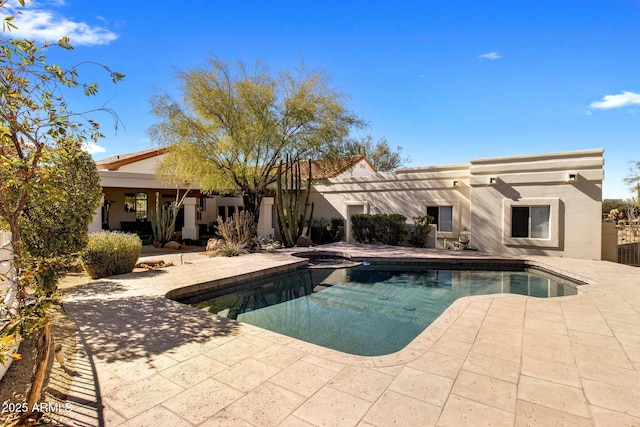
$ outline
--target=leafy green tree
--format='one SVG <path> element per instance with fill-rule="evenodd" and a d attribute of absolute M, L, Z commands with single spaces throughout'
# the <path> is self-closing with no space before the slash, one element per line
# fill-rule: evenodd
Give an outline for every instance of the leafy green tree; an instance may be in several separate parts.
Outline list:
<path fill-rule="evenodd" d="M 0 216 L 6 223 L 12 235 L 13 265 L 16 287 L 16 307 L 12 307 L 12 317 L 0 327 L 0 356 L 4 356 L 7 344 L 18 335 L 22 336 L 36 334 L 38 346 L 38 360 L 31 386 L 27 396 L 28 411 L 23 412 L 22 423 L 29 414 L 40 396 L 45 377 L 50 340 L 50 322 L 46 315 L 47 299 L 40 290 L 35 289 L 33 295 L 27 301 L 27 287 L 35 282 L 28 277 L 39 272 L 26 271 L 22 226 L 24 214 L 33 194 L 49 194 L 47 188 L 55 181 L 48 178 L 52 171 L 46 165 L 61 155 L 61 151 L 74 147 L 78 151 L 87 140 L 97 141 L 102 136 L 99 125 L 86 117 L 85 113 L 74 112 L 69 109 L 62 92 L 68 89 L 80 89 L 88 96 L 95 95 L 99 89 L 97 83 L 80 81 L 78 67 L 65 68 L 48 62 L 45 53 L 49 48 L 73 49 L 68 38 L 62 38 L 58 43 L 41 45 L 29 40 L 7 38 L 7 31 L 16 27 L 12 24 L 13 16 L 6 16 L 3 21 L 4 34 L 0 41 L 0 129 Z M 113 82 L 121 80 L 124 76 L 101 65 L 110 74 Z M 7 9 L 7 0 L 0 0 L 0 9 Z M 18 0 L 24 7 L 24 0 Z"/>
<path fill-rule="evenodd" d="M 332 157 L 344 154 L 348 136 L 352 127 L 362 125 L 362 121 L 346 108 L 344 96 L 333 88 L 329 79 L 324 73 L 301 70 L 295 74 L 284 72 L 273 75 L 263 63 L 256 63 L 252 69 L 239 62 L 234 69 L 220 59 L 209 58 L 207 66 L 176 73 L 182 95 L 182 102 L 167 94 L 157 94 L 151 98 L 152 110 L 160 122 L 150 129 L 150 134 L 169 149 L 158 172 L 170 182 L 196 182 L 202 191 L 235 194 L 243 196 L 244 208 L 258 219 L 260 205 L 269 185 L 275 182 L 280 161 L 288 156 L 297 159 Z"/>
<path fill-rule="evenodd" d="M 354 139 L 349 142 L 346 147 L 346 154 L 359 155 L 363 155 L 374 167 L 377 171 L 382 172 L 391 171 L 403 166 L 410 161 L 410 157 L 402 157 L 401 153 L 402 147 L 398 146 L 395 151 L 391 149 L 386 139 L 382 138 L 375 142 L 370 134 L 366 136 L 358 139 Z"/>
<path fill-rule="evenodd" d="M 52 159 L 43 159 L 42 182 L 30 194 L 19 223 L 24 247 L 24 274 L 30 281 L 31 286 L 42 291 L 44 297 L 50 297 L 55 293 L 57 280 L 62 277 L 76 261 L 79 254 L 85 247 L 88 241 L 88 227 L 100 203 L 102 193 L 99 175 L 92 157 L 69 140 L 69 146 L 51 152 Z"/>

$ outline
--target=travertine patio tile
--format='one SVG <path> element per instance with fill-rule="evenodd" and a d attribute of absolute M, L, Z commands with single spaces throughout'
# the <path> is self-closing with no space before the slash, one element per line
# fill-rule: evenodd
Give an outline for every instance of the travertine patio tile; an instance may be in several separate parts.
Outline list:
<path fill-rule="evenodd" d="M 613 336 L 613 333 L 605 320 L 597 322 L 592 321 L 588 321 L 584 319 L 566 319 L 566 323 L 568 331 L 579 331 L 602 335 L 607 336 Z"/>
<path fill-rule="evenodd" d="M 463 369 L 480 374 L 506 381 L 513 383 L 517 383 L 520 373 L 520 363 L 496 358 L 472 351 L 464 362 Z"/>
<path fill-rule="evenodd" d="M 567 335 L 567 330 L 566 326 L 564 322 L 560 323 L 556 322 L 543 320 L 526 318 L 524 326 L 525 330 L 535 330 L 558 334 Z"/>
<path fill-rule="evenodd" d="M 523 337 L 522 331 L 516 331 L 493 328 L 485 327 L 483 326 L 480 330 L 478 334 L 477 341 L 486 341 L 514 346 L 521 346 Z"/>
<path fill-rule="evenodd" d="M 595 346 L 578 344 L 573 344 L 573 349 L 576 359 L 580 359 L 608 365 L 631 369 L 634 367 L 624 351 L 617 351 Z"/>
<path fill-rule="evenodd" d="M 571 341 L 568 335 L 551 333 L 546 331 L 534 330 L 528 330 L 523 337 L 523 343 L 533 346 L 539 346 L 562 348 L 570 351 L 571 347 Z"/>
<path fill-rule="evenodd" d="M 204 355 L 198 355 L 192 358 L 171 367 L 160 372 L 160 375 L 171 380 L 184 388 L 187 388 L 198 383 L 211 376 L 227 368 L 227 366 L 215 360 Z"/>
<path fill-rule="evenodd" d="M 523 319 L 524 319 L 524 309 L 520 310 L 514 310 L 506 308 L 500 308 L 502 307 L 492 305 L 487 313 L 487 317 L 493 317 L 507 320 L 512 321 L 517 323 Z"/>
<path fill-rule="evenodd" d="M 435 352 L 428 352 L 416 360 L 415 360 L 407 364 L 407 366 L 424 371 L 440 375 L 448 378 L 455 379 L 462 366 L 464 359 L 457 358 L 452 356 Z"/>
<path fill-rule="evenodd" d="M 165 354 L 179 362 L 187 360 L 199 354 L 203 353 L 204 345 L 201 343 L 192 342 L 194 343 L 188 343 L 177 346 L 175 346 L 165 353 Z"/>
<path fill-rule="evenodd" d="M 562 306 L 560 302 L 555 303 L 547 299 L 528 298 L 526 306 L 527 313 L 532 310 L 536 311 L 540 311 L 550 313 L 561 314 L 563 313 Z"/>
<path fill-rule="evenodd" d="M 202 422 L 238 399 L 243 396 L 243 393 L 214 379 L 207 379 L 168 400 L 163 403 L 163 406 L 192 423 L 197 424 Z"/>
<path fill-rule="evenodd" d="M 524 325 L 524 317 L 519 319 L 512 320 L 506 321 L 504 318 L 492 316 L 486 316 L 482 324 L 483 327 L 490 327 L 512 331 L 510 330 L 522 332 Z"/>
<path fill-rule="evenodd" d="M 102 413 L 102 417 L 105 425 L 112 425 L 116 426 L 121 424 L 127 421 L 127 419 L 123 417 L 114 410 L 108 405 L 103 405 Z M 65 416 L 60 422 L 64 425 L 64 423 L 71 425 L 83 425 L 82 420 L 78 420 L 78 412 L 84 412 L 82 411 L 78 411 L 78 408 L 74 406 L 71 416 L 73 419 L 73 421 L 68 420 L 66 417 L 67 413 Z M 95 421 L 95 418 L 90 416 L 90 420 L 92 417 Z M 96 415 L 94 414 L 86 414 L 89 415 Z M 86 425 L 90 423 L 85 422 Z M 97 415 L 97 410 L 95 412 Z"/>
<path fill-rule="evenodd" d="M 371 406 L 370 402 L 356 397 L 330 387 L 324 387 L 309 399 L 293 413 L 293 415 L 315 425 L 355 426 L 358 423 Z"/>
<path fill-rule="evenodd" d="M 373 402 L 381 395 L 394 378 L 394 376 L 383 373 L 371 368 L 350 366 L 346 368 L 335 376 L 327 385 L 358 397 Z"/>
<path fill-rule="evenodd" d="M 281 369 L 272 365 L 257 360 L 252 358 L 248 358 L 214 375 L 216 379 L 237 389 L 246 392 L 252 390 L 277 373 L 281 371 Z"/>
<path fill-rule="evenodd" d="M 440 415 L 441 411 L 440 407 L 390 391 L 386 391 L 376 402 L 366 414 L 362 420 L 370 425 L 384 427 L 393 425 L 406 426 L 418 425 L 424 427 L 435 426 Z"/>
<path fill-rule="evenodd" d="M 307 422 L 293 415 L 290 415 L 277 426 L 280 427 L 315 427 L 314 425 Z"/>
<path fill-rule="evenodd" d="M 515 426 L 520 427 L 539 427 L 543 426 L 552 427 L 589 427 L 593 425 L 589 419 L 565 412 L 521 400 L 517 400 Z"/>
<path fill-rule="evenodd" d="M 579 360 L 578 358 L 577 363 L 580 374 L 583 378 L 587 378 L 596 381 L 618 386 L 633 390 L 637 390 L 640 391 L 640 374 L 634 369 L 629 369 L 587 361 Z"/>
<path fill-rule="evenodd" d="M 291 364 L 305 356 L 305 353 L 296 349 L 278 344 L 275 344 L 253 355 L 252 358 L 262 361 L 283 369 L 291 365 Z"/>
<path fill-rule="evenodd" d="M 593 425 L 597 427 L 624 426 L 640 426 L 640 418 L 614 411 L 609 410 L 595 406 L 591 406 L 590 409 L 593 421 Z"/>
<path fill-rule="evenodd" d="M 264 346 L 255 345 L 243 339 L 237 338 L 219 346 L 214 351 L 210 351 L 207 355 L 227 365 L 232 365 L 239 362 L 264 349 Z"/>
<path fill-rule="evenodd" d="M 466 357 L 471 349 L 472 345 L 471 343 L 467 343 L 455 340 L 445 340 L 441 339 L 432 346 L 431 351 L 432 351 L 444 354 L 463 359 Z"/>
<path fill-rule="evenodd" d="M 569 348 L 552 346 L 540 345 L 529 343 L 524 343 L 522 354 L 529 358 L 539 360 L 570 366 L 575 366 L 575 359 L 570 347 Z"/>
<path fill-rule="evenodd" d="M 162 425 L 174 427 L 190 427 L 193 425 L 162 406 L 156 406 L 152 408 L 120 425 L 123 427 L 154 427 Z"/>
<path fill-rule="evenodd" d="M 513 426 L 515 417 L 513 413 L 479 403 L 454 394 L 451 394 L 443 409 L 437 425 L 443 427 L 462 427 L 467 426 L 472 427 L 476 427 L 480 425 L 501 426 Z"/>
<path fill-rule="evenodd" d="M 620 332 L 619 332 L 615 334 L 615 335 L 617 339 L 622 345 L 629 346 L 633 346 L 640 347 L 640 335 Z"/>
<path fill-rule="evenodd" d="M 308 363 L 328 369 L 332 371 L 337 372 L 341 371 L 346 366 L 344 363 L 340 363 L 330 360 L 324 359 L 320 357 L 313 355 L 305 355 L 301 360 Z"/>
<path fill-rule="evenodd" d="M 631 390 L 603 383 L 584 379 L 583 384 L 585 395 L 591 404 L 602 408 L 624 413 L 636 417 L 640 417 L 640 391 Z"/>
<path fill-rule="evenodd" d="M 469 343 L 473 343 L 476 338 L 477 333 L 477 329 L 470 329 L 456 323 L 447 330 L 443 339 L 453 339 L 464 342 Z"/>
<path fill-rule="evenodd" d="M 524 356 L 522 366 L 522 374 L 533 377 L 578 388 L 581 387 L 580 376 L 577 367 L 552 362 L 533 358 L 528 356 Z"/>
<path fill-rule="evenodd" d="M 569 338 L 572 343 L 585 345 L 589 345 L 616 350 L 622 350 L 619 342 L 614 335 L 609 336 L 594 334 L 588 332 L 584 332 L 572 330 L 569 330 Z"/>
<path fill-rule="evenodd" d="M 255 335 L 260 338 L 276 344 L 285 345 L 293 341 L 294 338 L 274 332 L 267 330 L 261 330 L 260 334 Z"/>
<path fill-rule="evenodd" d="M 506 360 L 513 362 L 519 362 L 521 358 L 521 352 L 522 354 L 521 346 L 516 346 L 486 341 L 477 341 L 473 344 L 472 351 L 488 356 Z"/>
<path fill-rule="evenodd" d="M 602 311 L 602 316 L 608 321 L 615 321 L 634 324 L 640 324 L 640 315 L 638 312 L 628 313 L 621 313 L 613 311 Z"/>
<path fill-rule="evenodd" d="M 576 415 L 587 418 L 589 417 L 589 413 L 586 400 L 581 389 L 523 375 L 520 380 L 518 387 L 518 399 Z"/>
<path fill-rule="evenodd" d="M 561 323 L 565 322 L 565 316 L 561 313 L 549 312 L 547 311 L 533 310 L 528 307 L 525 316 L 525 320 L 540 320 L 553 322 L 557 323 Z"/>
<path fill-rule="evenodd" d="M 317 365 L 311 364 L 303 360 L 299 360 L 283 370 L 271 378 L 270 382 L 279 385 L 306 397 L 311 396 L 332 379 L 336 374 L 336 372 Z"/>
<path fill-rule="evenodd" d="M 224 410 L 217 412 L 214 416 L 208 417 L 205 421 L 198 425 L 198 427 L 253 427 L 253 425 L 242 419 Z"/>
<path fill-rule="evenodd" d="M 515 408 L 517 385 L 512 383 L 468 371 L 462 370 L 454 383 L 451 393 L 483 404 L 510 412 L 515 412 Z"/>
<path fill-rule="evenodd" d="M 609 326 L 615 334 L 622 333 L 634 335 L 639 335 L 640 333 L 638 328 L 638 324 L 624 322 L 616 321 L 608 321 Z"/>
<path fill-rule="evenodd" d="M 254 390 L 227 407 L 226 411 L 246 420 L 255 425 L 276 426 L 287 417 L 305 401 L 304 397 L 291 391 L 276 385 L 266 382 Z"/>
<path fill-rule="evenodd" d="M 104 402 L 119 413 L 128 418 L 132 418 L 168 399 L 183 391 L 183 389 L 171 381 L 159 375 L 155 375 L 119 389 L 108 395 L 103 397 Z"/>
<path fill-rule="evenodd" d="M 397 392 L 413 398 L 419 399 L 437 406 L 443 406 L 445 402 L 453 384 L 453 380 L 440 376 L 408 367 L 405 367 L 395 378 L 388 388 L 388 390 Z"/>

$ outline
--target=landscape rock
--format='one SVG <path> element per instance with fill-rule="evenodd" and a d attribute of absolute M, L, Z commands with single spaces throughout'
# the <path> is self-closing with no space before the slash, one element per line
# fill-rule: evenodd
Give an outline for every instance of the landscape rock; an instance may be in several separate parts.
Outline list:
<path fill-rule="evenodd" d="M 171 242 L 167 242 L 164 246 L 164 248 L 171 249 L 179 249 L 183 246 L 178 243 L 179 242 L 173 241 L 169 241 Z"/>
<path fill-rule="evenodd" d="M 308 247 L 313 245 L 313 242 L 309 237 L 305 236 L 300 236 L 296 242 L 295 246 L 298 247 Z"/>

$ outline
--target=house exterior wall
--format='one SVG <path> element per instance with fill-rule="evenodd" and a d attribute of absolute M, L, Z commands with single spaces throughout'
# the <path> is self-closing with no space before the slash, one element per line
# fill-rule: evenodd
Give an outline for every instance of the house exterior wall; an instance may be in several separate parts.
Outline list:
<path fill-rule="evenodd" d="M 571 152 L 472 160 L 470 170 L 471 200 L 471 228 L 473 245 L 486 252 L 496 252 L 518 254 L 533 254 L 576 258 L 601 259 L 601 210 L 603 170 L 603 150 L 585 150 Z M 548 206 L 550 211 L 550 233 L 548 238 L 511 238 L 513 207 Z"/>
<path fill-rule="evenodd" d="M 442 167 L 430 167 L 405 169 L 392 172 L 378 173 L 365 177 L 342 178 L 325 180 L 324 182 L 313 185 L 310 199 L 314 204 L 314 217 L 327 219 L 339 217 L 347 219 L 354 213 L 389 214 L 401 214 L 407 217 L 409 225 L 413 223 L 413 217 L 427 215 L 427 206 L 452 206 L 452 226 L 450 231 L 437 231 L 437 247 L 443 248 L 452 240 L 457 240 L 463 227 L 469 228 L 470 205 L 468 164 Z M 350 222 L 346 221 L 347 240 L 350 240 Z"/>
<path fill-rule="evenodd" d="M 128 164 L 123 165 L 118 168 L 118 171 L 123 172 L 131 172 L 143 174 L 155 174 L 155 169 L 162 160 L 164 158 L 164 154 L 162 154 L 157 156 L 146 159 L 141 160 Z"/>

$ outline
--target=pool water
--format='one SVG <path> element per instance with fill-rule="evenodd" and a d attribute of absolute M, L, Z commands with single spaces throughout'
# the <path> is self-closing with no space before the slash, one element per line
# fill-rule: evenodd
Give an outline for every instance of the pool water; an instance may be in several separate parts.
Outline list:
<path fill-rule="evenodd" d="M 235 288 L 199 296 L 183 301 L 201 309 L 322 346 L 348 353 L 366 356 L 389 354 L 402 349 L 448 308 L 457 299 L 465 296 L 501 293 L 512 293 L 544 298 L 577 294 L 576 288 L 568 283 L 529 272 L 513 271 L 443 270 L 406 271 L 395 266 L 373 266 L 335 269 L 306 269 L 246 284 L 239 290 Z"/>

